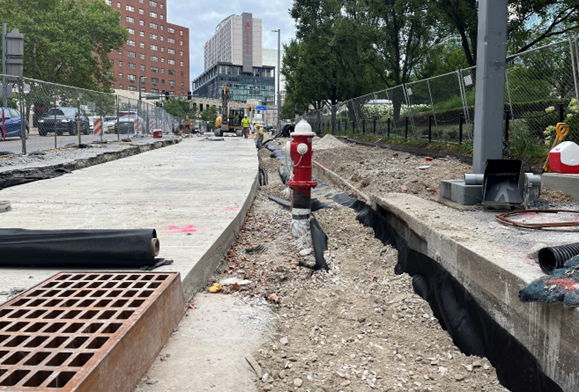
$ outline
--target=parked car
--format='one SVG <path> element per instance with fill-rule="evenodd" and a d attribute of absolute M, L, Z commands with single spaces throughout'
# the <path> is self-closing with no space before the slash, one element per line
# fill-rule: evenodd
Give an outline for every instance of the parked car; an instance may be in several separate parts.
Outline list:
<path fill-rule="evenodd" d="M 57 135 L 63 135 L 66 131 L 69 135 L 73 135 L 77 134 L 77 122 L 81 132 L 84 134 L 90 134 L 90 127 L 88 118 L 81 111 L 80 115 L 77 108 L 73 107 L 57 107 L 49 109 L 44 117 L 38 120 L 38 126 L 39 135 L 45 136 L 50 132 L 56 132 Z"/>
<path fill-rule="evenodd" d="M 2 125 L 1 123 L 2 113 L 4 118 L 5 136 L 8 137 L 20 137 L 21 133 L 21 114 L 18 110 L 11 108 L 6 107 L 2 107 L 0 110 L 0 128 Z M 28 121 L 25 121 L 26 135 L 28 137 L 29 130 L 29 126 Z M 2 133 L 0 130 L 0 137 Z"/>
<path fill-rule="evenodd" d="M 143 119 L 135 114 L 128 114 L 120 117 L 118 121 L 117 130 L 119 134 L 131 134 L 140 132 L 144 132 L 144 128 L 145 124 Z"/>
<path fill-rule="evenodd" d="M 104 119 L 104 132 L 107 133 L 115 133 L 116 131 L 117 117 L 115 116 L 105 116 Z"/>

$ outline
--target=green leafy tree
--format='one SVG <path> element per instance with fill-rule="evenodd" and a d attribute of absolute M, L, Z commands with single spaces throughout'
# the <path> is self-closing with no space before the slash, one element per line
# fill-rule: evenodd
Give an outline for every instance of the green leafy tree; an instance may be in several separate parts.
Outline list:
<path fill-rule="evenodd" d="M 197 117 L 197 109 L 196 104 L 192 103 L 187 100 L 172 99 L 165 102 L 164 109 L 170 114 L 176 117 L 181 118 L 185 118 L 186 116 L 190 119 L 193 119 Z"/>
<path fill-rule="evenodd" d="M 508 4 L 509 20 L 508 26 L 509 44 L 509 52 L 514 53 L 524 51 L 546 40 L 561 36 L 569 32 L 577 31 L 579 27 L 579 5 L 576 0 L 509 0 Z M 458 34 L 467 63 L 472 66 L 476 65 L 478 16 L 477 12 L 478 0 L 433 0 L 427 3 L 433 14 L 438 15 L 450 34 Z"/>
<path fill-rule="evenodd" d="M 201 112 L 200 116 L 202 120 L 208 122 L 213 123 L 217 117 L 218 116 L 218 112 L 217 107 L 213 106 L 210 106 Z"/>
<path fill-rule="evenodd" d="M 120 13 L 101 0 L 90 1 L 84 0 L 3 0 L 0 9 L 0 20 L 7 21 L 9 29 L 18 28 L 25 36 L 24 76 L 32 78 L 96 90 L 109 90 L 113 79 L 109 72 L 112 66 L 109 54 L 114 50 L 122 47 L 128 37 L 127 30 L 120 24 Z"/>

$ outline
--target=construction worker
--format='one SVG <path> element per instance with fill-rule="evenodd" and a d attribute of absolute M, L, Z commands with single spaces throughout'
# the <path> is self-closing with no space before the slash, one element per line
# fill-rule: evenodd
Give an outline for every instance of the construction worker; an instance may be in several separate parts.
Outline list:
<path fill-rule="evenodd" d="M 255 124 L 256 136 L 256 146 L 259 150 L 262 147 L 263 143 L 264 135 L 264 131 L 263 127 L 259 124 Z"/>
<path fill-rule="evenodd" d="M 241 121 L 242 128 L 243 132 L 242 131 L 243 135 L 244 138 L 248 138 L 249 129 L 250 125 L 250 121 L 247 117 L 247 115 L 245 115 Z"/>

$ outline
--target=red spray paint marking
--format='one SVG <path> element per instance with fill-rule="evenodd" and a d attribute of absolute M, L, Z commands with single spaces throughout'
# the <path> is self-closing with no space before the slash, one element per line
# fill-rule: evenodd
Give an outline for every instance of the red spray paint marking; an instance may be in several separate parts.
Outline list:
<path fill-rule="evenodd" d="M 170 234 L 189 233 L 193 233 L 198 231 L 194 225 L 189 225 L 182 227 L 171 225 L 166 228 L 169 230 L 165 230 L 160 233 L 165 234 Z"/>
<path fill-rule="evenodd" d="M 549 279 L 545 281 L 548 284 L 553 284 L 558 286 L 567 291 L 574 291 L 578 289 L 579 289 L 579 283 L 569 279 Z"/>

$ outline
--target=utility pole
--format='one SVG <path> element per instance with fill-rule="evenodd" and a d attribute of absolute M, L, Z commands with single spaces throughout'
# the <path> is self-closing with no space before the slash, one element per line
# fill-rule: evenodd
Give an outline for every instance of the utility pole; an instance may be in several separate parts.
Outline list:
<path fill-rule="evenodd" d="M 276 79 L 277 87 L 277 132 L 279 134 L 281 131 L 281 100 L 280 81 L 280 77 L 281 55 L 281 29 L 276 29 L 271 32 L 277 32 L 278 36 L 277 64 L 277 75 Z"/>

